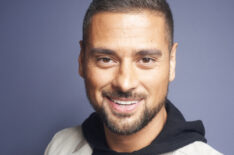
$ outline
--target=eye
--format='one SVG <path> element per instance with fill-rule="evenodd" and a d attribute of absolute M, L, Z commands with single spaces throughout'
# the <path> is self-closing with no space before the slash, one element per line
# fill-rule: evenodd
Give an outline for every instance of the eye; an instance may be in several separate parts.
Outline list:
<path fill-rule="evenodd" d="M 145 68 L 153 68 L 156 64 L 156 59 L 151 57 L 143 57 L 139 59 L 138 64 L 140 67 Z"/>
<path fill-rule="evenodd" d="M 97 59 L 96 57 L 96 62 L 99 67 L 107 68 L 110 67 L 114 66 L 116 63 L 112 58 L 108 57 L 98 57 Z"/>
<path fill-rule="evenodd" d="M 141 58 L 139 62 L 142 63 L 154 63 L 155 61 L 155 59 L 148 57 L 145 57 Z"/>
<path fill-rule="evenodd" d="M 154 59 L 147 57 L 145 57 L 140 60 L 142 63 L 149 63 L 155 60 L 152 60 Z"/>
<path fill-rule="evenodd" d="M 105 63 L 108 63 L 112 61 L 110 58 L 104 57 L 102 58 L 97 58 L 97 61 Z"/>

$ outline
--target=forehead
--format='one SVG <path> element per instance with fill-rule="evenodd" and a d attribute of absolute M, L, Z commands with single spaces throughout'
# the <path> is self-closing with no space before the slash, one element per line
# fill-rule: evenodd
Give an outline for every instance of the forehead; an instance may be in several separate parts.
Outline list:
<path fill-rule="evenodd" d="M 139 12 L 118 13 L 108 12 L 102 12 L 97 14 L 93 16 L 92 21 L 89 28 L 89 37 L 88 41 L 92 46 L 99 47 L 104 47 L 106 46 L 115 48 L 117 47 L 122 48 L 120 47 L 133 48 L 134 45 L 137 48 L 155 48 L 155 46 L 167 46 L 166 35 L 165 24 L 165 20 L 163 16 L 159 14 L 148 11 L 143 11 Z"/>

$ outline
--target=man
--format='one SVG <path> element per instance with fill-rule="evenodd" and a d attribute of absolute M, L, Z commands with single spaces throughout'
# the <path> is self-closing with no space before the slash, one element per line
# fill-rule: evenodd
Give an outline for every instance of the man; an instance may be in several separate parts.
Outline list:
<path fill-rule="evenodd" d="M 175 77 L 176 55 L 177 43 L 173 43 L 173 21 L 171 12 L 166 0 L 93 0 L 88 10 L 84 19 L 83 30 L 83 41 L 80 42 L 81 50 L 79 58 L 79 73 L 84 79 L 88 98 L 95 111 L 82 125 L 74 128 L 64 129 L 56 134 L 46 150 L 45 155 L 93 154 L 97 155 L 114 154 L 153 155 L 158 154 L 173 155 L 193 155 L 221 154 L 206 144 L 206 140 L 204 136 L 204 128 L 201 121 L 186 122 L 182 115 L 167 98 L 167 95 L 169 82 L 173 81 Z"/>

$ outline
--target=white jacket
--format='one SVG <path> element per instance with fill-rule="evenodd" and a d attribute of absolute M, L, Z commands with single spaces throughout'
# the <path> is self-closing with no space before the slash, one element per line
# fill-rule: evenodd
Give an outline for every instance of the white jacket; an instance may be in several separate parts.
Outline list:
<path fill-rule="evenodd" d="M 45 152 L 44 155 L 91 155 L 92 153 L 92 149 L 84 137 L 82 133 L 81 125 L 77 127 L 64 129 L 58 132 L 53 138 L 47 147 Z M 174 151 L 162 154 L 160 155 L 223 155 L 217 151 L 207 144 L 199 141 L 197 141 L 192 143 Z"/>

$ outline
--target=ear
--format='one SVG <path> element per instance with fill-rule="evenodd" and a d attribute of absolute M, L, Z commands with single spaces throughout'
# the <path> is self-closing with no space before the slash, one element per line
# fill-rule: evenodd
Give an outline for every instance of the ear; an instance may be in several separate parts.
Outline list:
<path fill-rule="evenodd" d="M 171 50 L 170 55 L 170 66 L 169 81 L 171 82 L 175 79 L 175 75 L 176 61 L 176 51 L 178 44 L 179 43 L 174 43 Z"/>
<path fill-rule="evenodd" d="M 84 52 L 85 52 L 84 49 L 83 41 L 82 40 L 79 42 L 80 46 L 80 50 L 81 48 L 78 60 L 79 66 L 79 74 L 83 79 L 84 77 L 84 58 L 85 60 L 84 55 L 85 57 Z"/>

